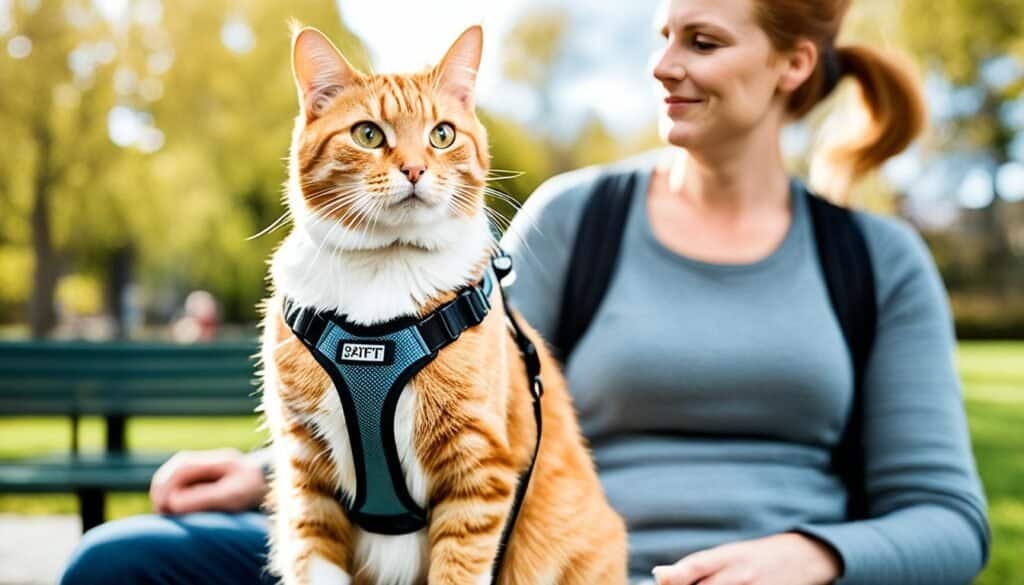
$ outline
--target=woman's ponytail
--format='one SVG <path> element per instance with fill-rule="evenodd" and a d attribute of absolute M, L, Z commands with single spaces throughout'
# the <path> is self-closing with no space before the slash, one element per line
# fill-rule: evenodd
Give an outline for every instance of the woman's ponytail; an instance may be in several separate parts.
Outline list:
<path fill-rule="evenodd" d="M 912 65 L 899 55 L 856 44 L 836 46 L 835 42 L 851 0 L 758 0 L 755 5 L 756 18 L 775 48 L 780 51 L 792 50 L 801 38 L 813 41 L 819 49 L 818 65 L 813 73 L 789 98 L 786 111 L 790 119 L 799 120 L 830 95 L 843 79 L 857 80 L 862 108 L 866 116 L 862 123 L 852 127 L 850 121 L 857 113 L 839 108 L 826 120 L 822 138 L 825 147 L 817 149 L 812 163 L 811 181 L 819 191 L 839 201 L 847 200 L 849 187 L 858 179 L 907 147 L 924 129 L 927 116 L 923 92 Z M 816 179 L 816 170 L 825 170 L 822 182 Z M 843 122 L 843 127 L 836 128 L 837 121 Z"/>
<path fill-rule="evenodd" d="M 825 139 L 825 149 L 822 160 L 831 175 L 826 192 L 840 201 L 848 199 L 850 186 L 865 174 L 878 167 L 888 159 L 903 151 L 926 127 L 927 111 L 921 86 L 910 65 L 894 54 L 882 52 L 863 45 L 844 45 L 834 49 L 836 62 L 843 78 L 856 80 L 859 90 L 859 100 L 867 116 L 856 133 L 851 135 L 848 129 L 844 129 L 846 137 L 840 141 Z"/>

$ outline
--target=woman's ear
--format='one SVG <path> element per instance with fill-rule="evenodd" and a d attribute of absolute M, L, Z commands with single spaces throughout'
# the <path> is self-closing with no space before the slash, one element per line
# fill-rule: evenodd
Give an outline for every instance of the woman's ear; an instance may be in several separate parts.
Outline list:
<path fill-rule="evenodd" d="M 334 97 L 346 87 L 356 81 L 362 75 L 352 67 L 335 46 L 324 34 L 314 28 L 306 27 L 296 31 L 293 37 L 292 48 L 292 59 L 293 73 L 299 95 L 300 106 L 305 114 L 308 123 L 321 116 Z"/>
<path fill-rule="evenodd" d="M 471 110 L 474 105 L 473 97 L 477 72 L 480 64 L 482 53 L 482 26 L 474 25 L 465 30 L 451 46 L 439 65 L 433 70 L 437 80 L 435 85 L 442 92 L 454 97 L 464 108 Z"/>
<path fill-rule="evenodd" d="M 792 92 L 801 86 L 813 73 L 821 56 L 817 46 L 811 41 L 807 39 L 800 39 L 795 47 L 780 57 L 780 62 L 782 69 L 781 76 L 778 83 L 778 89 L 784 92 Z"/>

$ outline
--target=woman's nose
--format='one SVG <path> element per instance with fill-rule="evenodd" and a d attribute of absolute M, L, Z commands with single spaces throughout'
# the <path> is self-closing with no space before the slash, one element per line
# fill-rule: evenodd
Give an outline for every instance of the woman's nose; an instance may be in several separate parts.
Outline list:
<path fill-rule="evenodd" d="M 667 47 L 665 50 L 652 54 L 651 60 L 652 64 L 651 68 L 654 76 L 657 80 L 663 83 L 668 83 L 682 80 L 685 76 L 685 69 L 672 52 Z"/>

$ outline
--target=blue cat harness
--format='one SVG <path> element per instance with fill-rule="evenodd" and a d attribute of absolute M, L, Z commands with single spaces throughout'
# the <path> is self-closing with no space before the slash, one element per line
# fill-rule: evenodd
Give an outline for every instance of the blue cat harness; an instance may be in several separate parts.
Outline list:
<path fill-rule="evenodd" d="M 511 271 L 511 258 L 499 252 L 492 260 L 479 283 L 461 288 L 453 299 L 424 317 L 408 316 L 371 326 L 358 325 L 347 320 L 345 316 L 301 306 L 286 297 L 284 304 L 284 320 L 332 380 L 342 404 L 355 468 L 356 494 L 337 494 L 350 521 L 369 532 L 393 535 L 415 532 L 427 526 L 428 511 L 419 506 L 408 493 L 394 437 L 394 419 L 398 400 L 407 383 L 445 347 L 456 340 L 462 332 L 483 322 L 491 308 L 489 300 L 494 287 Z M 521 474 L 494 565 L 494 576 L 499 574 L 507 542 L 522 504 L 539 448 L 541 432 L 540 398 L 543 392 L 539 359 L 534 345 L 524 333 L 509 307 L 505 293 L 500 291 L 510 329 L 517 343 L 531 386 L 537 438 L 530 464 Z"/>

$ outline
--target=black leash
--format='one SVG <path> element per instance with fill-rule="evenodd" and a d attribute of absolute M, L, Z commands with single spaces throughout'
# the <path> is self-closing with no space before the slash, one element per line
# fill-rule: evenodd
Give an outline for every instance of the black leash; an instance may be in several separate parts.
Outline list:
<path fill-rule="evenodd" d="M 531 390 L 536 431 L 536 441 L 530 463 L 519 479 L 514 496 L 513 504 L 503 530 L 492 569 L 492 582 L 496 584 L 502 569 L 505 556 L 514 527 L 520 512 L 535 465 L 541 441 L 542 427 L 542 419 L 541 398 L 543 394 L 543 387 L 540 375 L 540 362 L 536 347 L 525 333 L 512 312 L 504 290 L 500 283 L 502 279 L 513 271 L 511 259 L 501 250 L 492 259 L 492 266 L 496 275 L 504 309 L 518 347 L 522 356 Z"/>

